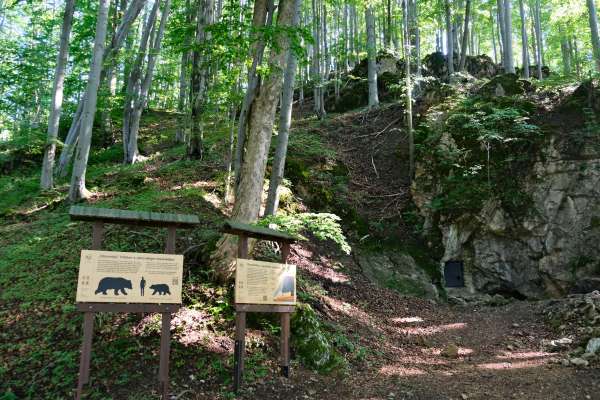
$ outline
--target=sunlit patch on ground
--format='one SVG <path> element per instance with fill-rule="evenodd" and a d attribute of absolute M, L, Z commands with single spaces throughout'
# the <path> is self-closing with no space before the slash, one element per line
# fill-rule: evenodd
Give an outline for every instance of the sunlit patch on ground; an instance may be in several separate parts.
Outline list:
<path fill-rule="evenodd" d="M 426 348 L 421 350 L 423 354 L 424 354 L 432 356 L 440 356 L 442 353 L 443 349 L 439 348 Z M 470 355 L 474 353 L 473 349 L 461 347 L 459 347 L 458 350 L 458 356 L 465 356 Z"/>
<path fill-rule="evenodd" d="M 386 365 L 380 368 L 379 373 L 386 376 L 414 376 L 427 374 L 424 370 L 412 367 L 408 367 L 400 365 Z"/>
<path fill-rule="evenodd" d="M 542 365 L 547 364 L 550 360 L 550 358 L 536 358 L 517 362 L 513 362 L 507 361 L 508 362 L 488 363 L 478 364 L 477 368 L 481 369 L 492 370 L 515 369 L 527 368 L 538 367 Z"/>
<path fill-rule="evenodd" d="M 417 316 L 413 317 L 404 317 L 392 318 L 391 321 L 398 324 L 402 324 L 417 323 L 424 322 L 424 320 L 420 317 Z"/>
<path fill-rule="evenodd" d="M 171 322 L 171 330 L 173 339 L 186 346 L 200 346 L 211 352 L 220 353 L 232 353 L 233 349 L 233 340 L 226 336 L 219 335 L 209 328 L 213 321 L 205 311 L 195 310 L 183 307 L 174 316 Z M 160 314 L 149 314 L 143 318 L 137 326 L 133 328 L 133 333 L 139 335 L 144 335 L 153 332 L 160 332 Z"/>
<path fill-rule="evenodd" d="M 467 325 L 466 323 L 451 323 L 453 324 L 437 325 L 426 327 L 412 327 L 400 328 L 398 329 L 401 333 L 409 335 L 431 335 L 447 331 L 465 329 Z"/>
<path fill-rule="evenodd" d="M 312 254 L 310 251 L 304 250 L 300 253 L 299 247 L 295 247 L 296 252 L 302 257 L 292 256 L 290 262 L 298 266 L 298 268 L 302 269 L 320 278 L 325 279 L 333 283 L 344 283 L 350 281 L 349 277 L 345 274 L 335 270 L 333 267 L 314 263 L 308 258 L 306 254 Z"/>
<path fill-rule="evenodd" d="M 504 351 L 502 355 L 499 355 L 495 358 L 502 359 L 508 359 L 506 360 L 515 359 L 525 359 L 542 358 L 547 358 L 556 356 L 552 353 L 532 351 L 526 352 L 514 352 Z"/>

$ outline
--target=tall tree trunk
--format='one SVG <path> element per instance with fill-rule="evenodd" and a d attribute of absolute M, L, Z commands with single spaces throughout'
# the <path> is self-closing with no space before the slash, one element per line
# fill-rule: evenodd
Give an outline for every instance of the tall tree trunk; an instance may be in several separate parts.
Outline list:
<path fill-rule="evenodd" d="M 494 61 L 497 65 L 498 61 L 498 53 L 497 49 L 495 32 L 494 25 L 494 18 L 492 9 L 490 9 L 490 16 L 491 34 L 493 53 L 494 57 Z"/>
<path fill-rule="evenodd" d="M 62 107 L 64 83 L 66 68 L 68 62 L 69 46 L 69 41 L 75 5 L 75 0 L 66 0 L 63 21 L 61 31 L 59 50 L 57 58 L 53 88 L 50 113 L 47 132 L 47 142 L 45 148 L 41 174 L 40 185 L 41 189 L 49 189 L 53 187 L 53 182 L 54 164 L 56 149 L 56 144 Z"/>
<path fill-rule="evenodd" d="M 471 10 L 471 0 L 466 0 L 465 6 L 464 23 L 464 27 L 462 39 L 461 52 L 459 66 L 459 71 L 463 71 L 465 67 L 467 52 L 467 45 L 469 37 L 469 26 Z"/>
<path fill-rule="evenodd" d="M 504 0 L 497 0 L 497 14 L 498 30 L 500 37 L 500 42 L 499 40 L 501 51 L 501 64 L 506 72 L 506 37 L 505 30 L 506 32 L 505 15 L 504 16 L 505 11 Z"/>
<path fill-rule="evenodd" d="M 595 0 L 586 0 L 588 10 L 589 22 L 591 33 L 591 38 L 593 51 L 593 55 L 596 63 L 596 67 L 597 71 L 600 71 L 600 38 L 598 24 L 598 19 L 596 7 Z"/>
<path fill-rule="evenodd" d="M 138 53 L 130 72 L 124 104 L 122 136 L 124 156 L 123 163 L 128 164 L 133 162 L 129 153 L 130 149 L 132 119 L 135 111 L 137 98 L 141 95 L 141 79 L 143 64 L 147 54 L 151 33 L 154 27 L 158 12 L 160 2 L 156 0 L 150 12 L 144 25 Z"/>
<path fill-rule="evenodd" d="M 406 117 L 409 145 L 409 177 L 412 182 L 415 167 L 414 152 L 414 140 L 412 114 L 412 89 L 410 69 L 410 55 L 409 22 L 409 9 L 408 0 L 404 0 L 403 10 L 405 45 L 405 69 L 406 101 Z"/>
<path fill-rule="evenodd" d="M 386 5 L 386 13 L 385 15 L 386 19 L 384 39 L 384 47 L 386 48 L 390 48 L 391 46 L 392 28 L 392 1 L 390 0 L 386 0 L 385 7 Z"/>
<path fill-rule="evenodd" d="M 291 122 L 294 88 L 295 77 L 297 66 L 297 58 L 292 50 L 288 50 L 287 63 L 284 75 L 283 86 L 283 93 L 280 111 L 279 128 L 279 132 L 277 136 L 277 146 L 274 155 L 268 193 L 265 210 L 265 215 L 275 215 L 277 211 L 279 203 L 279 196 L 278 189 L 283 179 Z M 297 26 L 300 12 L 301 0 L 294 0 L 295 4 L 295 8 L 293 22 L 293 26 Z"/>
<path fill-rule="evenodd" d="M 186 125 L 187 117 L 188 79 L 190 79 L 188 71 L 190 58 L 190 52 L 189 48 L 191 43 L 191 35 L 185 35 L 184 44 L 184 50 L 181 56 L 181 62 L 179 80 L 179 92 L 177 109 L 178 113 L 175 141 L 179 143 L 184 143 L 186 139 Z M 186 0 L 185 6 L 186 16 L 186 20 L 187 26 L 191 24 L 194 17 L 194 13 L 189 0 Z"/>
<path fill-rule="evenodd" d="M 529 56 L 529 50 L 527 30 L 527 23 L 524 5 L 523 0 L 519 0 L 519 6 L 521 22 L 522 49 L 522 60 L 523 76 L 525 79 L 529 79 L 530 75 L 529 71 L 530 67 Z"/>
<path fill-rule="evenodd" d="M 202 159 L 203 155 L 203 115 L 205 104 L 205 96 L 208 86 L 210 62 L 199 49 L 193 51 L 193 60 L 190 103 L 191 105 L 191 121 L 190 138 L 187 154 L 189 158 L 196 159 Z M 200 0 L 199 4 L 197 21 L 196 40 L 196 46 L 200 46 L 210 39 L 210 34 L 206 28 L 214 22 L 214 0 Z"/>
<path fill-rule="evenodd" d="M 257 72 L 258 67 L 261 65 L 265 46 L 265 42 L 263 37 L 258 36 L 262 28 L 271 24 L 274 7 L 273 0 L 255 0 L 254 5 L 254 11 L 252 25 L 252 32 L 254 43 L 250 49 L 250 55 L 253 61 L 248 73 L 248 86 L 240 112 L 238 127 L 236 146 L 236 155 L 234 163 L 235 179 L 235 186 L 239 185 L 240 174 L 246 147 L 247 124 L 250 111 L 256 96 L 259 83 L 259 78 Z"/>
<path fill-rule="evenodd" d="M 377 54 L 375 38 L 375 20 L 371 6 L 367 6 L 365 9 L 365 17 L 367 36 L 368 71 L 368 90 L 369 94 L 368 103 L 369 107 L 375 107 L 379 105 L 377 82 L 377 71 L 376 58 Z"/>
<path fill-rule="evenodd" d="M 280 66 L 285 64 L 290 41 L 284 29 L 282 29 L 275 39 L 276 43 L 271 47 L 268 65 L 271 72 L 262 82 L 254 103 L 248 124 L 247 152 L 244 158 L 232 216 L 234 220 L 248 223 L 256 221 L 259 215 L 262 197 L 265 171 L 278 99 L 282 87 L 283 73 Z M 230 235 L 225 235 L 217 245 L 217 249 L 211 258 L 216 278 L 222 282 L 231 279 L 234 269 L 233 262 L 236 252 L 236 238 Z M 293 24 L 295 0 L 281 0 L 278 7 L 277 26 L 282 28 L 287 28 Z"/>
<path fill-rule="evenodd" d="M 448 63 L 448 72 L 451 76 L 454 72 L 454 46 L 453 29 L 451 9 L 450 0 L 444 0 L 445 12 L 445 16 L 447 36 L 447 47 L 448 53 L 447 57 Z"/>
<path fill-rule="evenodd" d="M 561 25 L 559 25 L 559 32 L 561 39 L 561 53 L 563 61 L 563 72 L 565 76 L 571 75 L 571 51 L 568 38 L 566 34 L 563 30 Z"/>
<path fill-rule="evenodd" d="M 505 32 L 505 47 L 506 69 L 506 73 L 515 73 L 513 54 L 512 24 L 512 0 L 504 0 L 504 4 L 505 10 L 504 9 Z"/>
<path fill-rule="evenodd" d="M 69 201 L 75 202 L 89 197 L 89 193 L 86 188 L 85 181 L 87 165 L 91 143 L 92 131 L 94 117 L 96 110 L 97 96 L 104 53 L 107 27 L 109 4 L 109 0 L 100 0 L 98 10 L 95 38 L 90 70 L 86 92 L 88 94 L 82 114 L 82 120 L 79 140 L 71 180 L 69 194 Z"/>
<path fill-rule="evenodd" d="M 130 100 L 131 104 L 128 132 L 128 141 L 125 156 L 125 163 L 129 164 L 133 164 L 139 159 L 138 138 L 139 126 L 142 112 L 146 106 L 148 99 L 148 94 L 152 81 L 155 65 L 159 55 L 163 36 L 170 10 L 170 0 L 165 0 L 159 26 L 157 32 L 155 22 L 152 31 L 156 33 L 153 35 L 153 42 L 149 45 L 146 69 L 144 76 L 139 75 L 139 81 L 135 86 L 139 89 Z M 160 0 L 156 0 L 157 5 Z M 124 125 L 124 134 L 126 129 Z"/>
<path fill-rule="evenodd" d="M 414 61 L 416 64 L 416 76 L 419 77 L 422 75 L 421 56 L 420 57 L 421 49 L 420 30 L 419 21 L 418 4 L 417 0 L 411 0 L 412 9 L 411 16 L 410 20 L 412 20 L 414 32 Z"/>
<path fill-rule="evenodd" d="M 145 0 L 132 0 L 127 9 L 115 33 L 112 38 L 108 50 L 103 44 L 102 48 L 103 52 L 103 58 L 100 67 L 101 68 L 99 81 L 102 81 L 103 66 L 108 65 L 121 48 L 133 23 L 141 11 L 145 3 Z M 68 143 L 66 141 L 60 156 L 59 168 L 57 173 L 61 175 L 66 174 L 66 168 L 69 163 L 74 150 L 73 147 L 75 143 L 80 143 L 79 136 L 84 126 L 82 119 L 85 115 L 81 111 L 78 118 L 74 118 L 71 124 L 70 133 L 72 137 Z M 95 103 L 97 101 L 99 82 L 97 86 L 87 86 L 86 91 L 81 101 L 83 101 L 82 110 L 89 99 L 93 98 Z M 88 93 L 87 90 L 95 88 L 95 93 Z M 92 123 L 93 125 L 94 116 L 92 116 Z M 94 104 L 94 109 L 96 108 L 96 104 Z"/>
<path fill-rule="evenodd" d="M 543 74 L 542 70 L 543 62 L 543 43 L 541 25 L 541 19 L 540 0 L 535 0 L 534 20 L 535 26 L 536 38 L 537 50 L 536 54 L 537 74 L 538 79 L 541 80 L 543 79 Z"/>

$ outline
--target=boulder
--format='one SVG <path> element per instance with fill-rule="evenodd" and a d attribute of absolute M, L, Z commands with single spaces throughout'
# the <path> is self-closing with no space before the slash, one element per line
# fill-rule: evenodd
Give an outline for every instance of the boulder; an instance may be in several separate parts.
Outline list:
<path fill-rule="evenodd" d="M 495 76 L 499 73 L 499 68 L 488 55 L 479 55 L 477 56 L 467 56 L 465 60 L 465 67 L 464 72 L 469 75 L 478 79 L 487 78 L 491 78 Z M 435 52 L 426 56 L 423 60 L 424 75 L 433 76 L 445 80 L 449 78 L 447 56 L 440 52 Z M 454 61 L 455 71 L 458 71 L 459 56 L 455 52 Z"/>
<path fill-rule="evenodd" d="M 408 254 L 397 252 L 381 252 L 377 253 L 359 253 L 356 259 L 362 270 L 364 275 L 372 282 L 380 286 L 390 288 L 404 294 L 419 297 L 434 299 L 438 298 L 437 288 L 432 284 L 432 280 L 424 270 L 416 264 L 415 260 Z"/>
<path fill-rule="evenodd" d="M 506 96 L 521 95 L 526 93 L 523 81 L 519 79 L 518 75 L 509 73 L 509 74 L 498 75 L 486 83 L 479 89 L 478 94 L 485 96 Z"/>
<path fill-rule="evenodd" d="M 595 355 L 600 349 L 600 338 L 595 337 L 597 338 L 591 338 L 588 342 L 586 347 L 585 352 L 588 353 Z"/>

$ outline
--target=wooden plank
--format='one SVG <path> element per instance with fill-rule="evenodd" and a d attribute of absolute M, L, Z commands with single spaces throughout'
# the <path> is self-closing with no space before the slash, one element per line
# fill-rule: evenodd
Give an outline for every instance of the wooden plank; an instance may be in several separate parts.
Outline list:
<path fill-rule="evenodd" d="M 280 365 L 281 373 L 284 377 L 289 378 L 290 348 L 289 350 L 290 328 L 290 313 L 282 313 L 280 318 L 281 322 L 281 327 L 280 346 L 281 356 Z"/>
<path fill-rule="evenodd" d="M 237 235 L 244 235 L 248 237 L 264 240 L 286 243 L 292 243 L 297 242 L 298 238 L 287 233 L 268 228 L 256 226 L 235 221 L 229 220 L 223 225 L 222 232 Z"/>
<path fill-rule="evenodd" d="M 155 312 L 166 313 L 174 313 L 178 311 L 181 305 L 177 304 L 168 304 L 132 303 L 85 303 L 81 302 L 76 304 L 78 310 L 84 312 L 117 312 L 150 313 Z"/>
<path fill-rule="evenodd" d="M 78 384 L 75 399 L 79 400 L 82 395 L 84 385 L 89 382 L 89 373 L 91 356 L 92 342 L 93 336 L 94 314 L 93 312 L 84 312 L 83 333 L 83 340 L 81 349 L 79 373 L 78 380 Z"/>
<path fill-rule="evenodd" d="M 176 244 L 176 228 L 172 226 L 171 225 L 168 229 L 166 245 L 165 254 L 175 254 Z"/>
<path fill-rule="evenodd" d="M 237 255 L 238 253 L 238 258 L 242 258 L 244 259 L 248 257 L 248 237 L 244 235 L 240 235 L 238 238 L 238 250 Z"/>
<path fill-rule="evenodd" d="M 261 312 L 284 313 L 290 313 L 294 312 L 294 306 L 290 305 L 281 305 L 259 304 L 243 304 L 239 303 L 234 305 L 237 312 Z"/>
<path fill-rule="evenodd" d="M 103 222 L 95 221 L 94 223 L 93 221 L 92 240 L 92 249 L 95 250 L 100 250 L 102 247 L 103 236 L 104 230 L 104 224 Z"/>
<path fill-rule="evenodd" d="M 107 223 L 129 224 L 135 225 L 161 227 L 174 226 L 181 228 L 192 228 L 200 223 L 199 218 L 195 215 L 184 214 L 162 213 L 102 208 L 78 206 L 71 206 L 69 213 L 72 220 L 93 221 L 99 221 Z"/>
<path fill-rule="evenodd" d="M 234 384 L 234 392 L 237 393 L 242 384 L 244 367 L 245 346 L 246 312 L 236 312 L 236 329 L 235 336 L 234 359 L 234 374 L 233 378 Z"/>
<path fill-rule="evenodd" d="M 171 313 L 167 312 L 162 314 L 162 326 L 160 350 L 159 379 L 162 384 L 162 400 L 168 400 L 169 376 L 169 365 L 170 343 L 170 331 Z"/>

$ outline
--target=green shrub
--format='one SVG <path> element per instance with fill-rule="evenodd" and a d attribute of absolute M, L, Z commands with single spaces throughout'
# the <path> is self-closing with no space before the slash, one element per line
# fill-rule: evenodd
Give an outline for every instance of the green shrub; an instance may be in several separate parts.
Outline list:
<path fill-rule="evenodd" d="M 346 366 L 346 360 L 335 347 L 330 338 L 330 335 L 326 332 L 313 309 L 308 304 L 299 304 L 296 308 L 291 321 L 292 337 L 292 345 L 295 350 L 298 357 L 304 365 L 317 371 L 327 373 L 335 370 L 344 369 Z"/>
<path fill-rule="evenodd" d="M 493 198 L 499 199 L 503 206 L 510 211 L 522 211 L 526 209 L 530 199 L 520 188 L 519 179 L 525 176 L 533 162 L 543 140 L 540 129 L 529 122 L 529 117 L 534 110 L 534 105 L 529 102 L 515 98 L 498 97 L 490 99 L 477 97 L 464 100 L 449 111 L 441 126 L 426 123 L 420 127 L 417 136 L 417 147 L 419 158 L 424 160 L 428 175 L 432 177 L 439 186 L 438 194 L 431 203 L 431 207 L 449 216 L 457 216 L 467 212 L 478 212 L 486 200 Z"/>
<path fill-rule="evenodd" d="M 309 234 L 322 241 L 326 241 L 330 240 L 337 244 L 341 250 L 348 254 L 350 253 L 351 249 L 339 223 L 340 219 L 337 215 L 328 213 L 301 213 L 299 214 L 267 216 L 258 222 L 258 225 L 287 232 L 304 240 L 308 240 L 302 234 Z"/>

